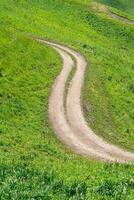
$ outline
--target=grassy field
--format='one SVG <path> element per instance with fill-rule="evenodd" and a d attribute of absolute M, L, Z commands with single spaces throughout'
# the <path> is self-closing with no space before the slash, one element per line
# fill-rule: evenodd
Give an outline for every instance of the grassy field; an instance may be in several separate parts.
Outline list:
<path fill-rule="evenodd" d="M 130 165 L 110 164 L 106 164 L 84 158 L 73 154 L 60 143 L 55 137 L 48 119 L 48 99 L 53 81 L 61 69 L 61 60 L 59 56 L 55 51 L 32 40 L 31 36 L 35 35 L 63 43 L 80 51 L 86 58 L 89 62 L 82 93 L 84 114 L 88 122 L 95 132 L 106 138 L 110 142 L 118 144 L 127 149 L 134 150 L 134 132 L 133 128 L 134 118 L 134 84 L 134 63 L 133 59 L 134 51 L 134 30 L 133 26 L 125 24 L 117 20 L 109 18 L 104 14 L 98 14 L 91 10 L 89 5 L 91 1 L 69 0 L 64 1 L 58 0 L 32 0 L 34 1 L 0 0 L 1 9 L 0 18 L 0 48 L 0 110 L 1 114 L 0 135 L 0 199 L 4 200 L 7 199 L 35 199 L 39 200 L 60 199 L 84 200 L 89 199 L 125 199 L 132 200 L 134 196 L 134 167 Z M 116 8 L 131 15 L 133 9 L 130 5 L 123 10 L 120 2 L 124 3 L 126 1 L 121 0 Z M 103 1 L 103 3 L 107 3 L 112 7 L 111 1 Z"/>

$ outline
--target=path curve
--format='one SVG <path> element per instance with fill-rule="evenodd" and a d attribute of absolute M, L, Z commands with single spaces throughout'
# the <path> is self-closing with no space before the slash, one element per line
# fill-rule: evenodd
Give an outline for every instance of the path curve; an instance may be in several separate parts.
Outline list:
<path fill-rule="evenodd" d="M 84 57 L 79 53 L 65 46 L 55 43 L 36 38 L 37 41 L 51 46 L 61 55 L 63 62 L 63 66 L 62 70 L 59 75 L 56 79 L 53 86 L 51 95 L 49 101 L 49 117 L 56 134 L 60 140 L 68 146 L 73 150 L 79 154 L 89 156 L 96 159 L 105 161 L 109 162 L 130 163 L 134 163 L 134 153 L 129 152 L 125 151 L 114 145 L 108 143 L 102 138 L 95 134 L 88 126 L 84 118 L 83 113 L 81 107 L 81 88 L 83 84 L 84 79 L 84 75 L 87 63 Z M 76 63 L 76 71 L 71 81 L 70 80 L 70 84 L 66 98 L 66 103 L 64 106 L 64 100 L 65 88 L 68 77 L 74 65 L 74 59 Z"/>
<path fill-rule="evenodd" d="M 125 23 L 129 24 L 130 25 L 134 25 L 134 20 L 130 19 L 126 18 L 128 17 L 122 16 L 112 11 L 108 5 L 107 7 L 107 5 L 95 2 L 92 2 L 91 4 L 91 8 L 96 11 L 98 11 L 102 13 L 104 13 L 108 15 L 113 18 Z"/>
<path fill-rule="evenodd" d="M 119 15 L 115 13 L 110 10 L 108 10 L 108 12 L 109 16 L 110 16 L 115 19 L 119 20 L 125 23 L 132 25 L 134 25 L 134 21 L 127 18 Z"/>

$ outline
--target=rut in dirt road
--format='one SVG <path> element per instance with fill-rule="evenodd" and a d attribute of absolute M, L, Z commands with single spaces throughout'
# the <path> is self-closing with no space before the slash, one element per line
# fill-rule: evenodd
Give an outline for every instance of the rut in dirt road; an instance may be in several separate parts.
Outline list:
<path fill-rule="evenodd" d="M 85 69 L 87 64 L 83 56 L 79 53 L 69 48 L 62 45 L 40 39 L 35 39 L 39 42 L 52 46 L 61 55 L 63 62 L 63 66 L 62 70 L 59 75 L 56 79 L 53 86 L 51 95 L 49 101 L 49 116 L 50 120 L 55 132 L 59 139 L 73 150 L 79 154 L 88 156 L 96 159 L 101 160 L 108 162 L 130 163 L 134 163 L 134 154 L 130 152 L 125 151 L 113 145 L 108 143 L 101 138 L 93 132 L 87 124 L 83 116 L 83 112 L 82 112 L 80 99 L 81 95 L 81 88 L 83 84 L 84 78 Z M 70 83 L 66 97 L 66 103 L 64 106 L 64 96 L 66 87 L 66 83 L 69 75 L 74 65 L 73 59 L 76 63 L 76 71 Z"/>

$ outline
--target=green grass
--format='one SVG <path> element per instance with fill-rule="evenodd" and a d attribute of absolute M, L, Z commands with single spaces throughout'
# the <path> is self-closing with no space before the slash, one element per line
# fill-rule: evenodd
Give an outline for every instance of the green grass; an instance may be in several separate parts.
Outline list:
<path fill-rule="evenodd" d="M 60 72 L 61 62 L 58 55 L 49 48 L 19 34 L 12 36 L 13 32 L 3 30 L 4 36 L 2 37 L 1 56 L 1 91 L 0 95 L 1 99 L 1 125 L 0 130 L 1 138 L 0 145 L 1 151 L 0 158 L 1 162 L 8 162 L 13 159 L 16 162 L 21 159 L 29 160 L 36 156 L 36 152 L 34 148 L 40 149 L 45 142 L 46 148 L 49 146 L 49 140 L 51 140 L 52 130 L 48 126 L 48 97 L 49 99 L 52 84 L 56 76 Z M 53 140 L 53 144 L 48 151 L 54 151 L 54 138 Z M 29 152 L 30 148 L 33 151 Z"/>
<path fill-rule="evenodd" d="M 134 64 L 133 60 L 134 50 L 134 31 L 133 26 L 122 23 L 116 20 L 107 18 L 107 16 L 94 13 L 90 8 L 86 6 L 88 1 L 84 1 L 38 0 L 29 1 L 6 0 L 8 1 L 1 0 L 0 27 L 0 37 L 1 41 L 0 46 L 0 110 L 1 114 L 0 139 L 0 171 L 0 197 L 2 200 L 9 199 L 48 199 L 77 199 L 118 199 L 131 200 L 134 196 L 134 167 L 130 165 L 110 164 L 106 164 L 84 158 L 73 154 L 60 143 L 55 137 L 48 119 L 48 98 L 50 94 L 53 81 L 61 69 L 61 61 L 59 55 L 49 47 L 39 44 L 30 38 L 34 35 L 41 36 L 45 38 L 61 42 L 80 51 L 86 58 L 89 62 L 82 93 L 84 114 L 88 122 L 96 133 L 101 135 L 111 142 L 120 145 L 125 148 L 134 150 L 134 134 L 133 130 L 134 114 L 133 108 L 134 90 L 133 82 L 134 72 Z"/>

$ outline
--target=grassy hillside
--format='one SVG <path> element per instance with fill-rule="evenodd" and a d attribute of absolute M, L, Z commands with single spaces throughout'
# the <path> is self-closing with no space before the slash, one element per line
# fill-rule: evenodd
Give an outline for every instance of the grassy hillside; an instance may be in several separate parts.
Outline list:
<path fill-rule="evenodd" d="M 0 66 L 0 105 L 1 117 L 0 134 L 1 138 L 0 145 L 0 196 L 2 200 L 9 199 L 40 199 L 44 200 L 55 199 L 107 199 L 133 199 L 134 195 L 134 167 L 128 165 L 110 164 L 106 164 L 79 157 L 68 151 L 55 137 L 48 120 L 48 99 L 53 81 L 61 69 L 61 61 L 56 52 L 49 48 L 35 42 L 31 38 L 32 35 L 41 36 L 45 38 L 61 42 L 80 51 L 87 59 L 89 63 L 85 79 L 85 84 L 83 88 L 83 109 L 88 122 L 96 132 L 104 137 L 111 142 L 122 146 L 129 149 L 134 150 L 134 135 L 133 128 L 134 114 L 133 110 L 134 88 L 133 84 L 134 80 L 134 64 L 133 60 L 134 50 L 134 27 L 109 18 L 103 14 L 99 15 L 95 13 L 89 7 L 85 6 L 87 2 L 52 0 L 26 1 L 0 0 L 1 9 L 0 18 L 0 38 L 1 42 L 0 55 L 1 59 Z"/>

